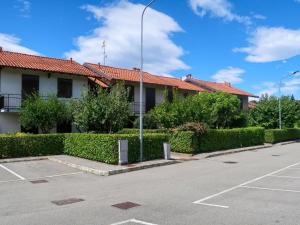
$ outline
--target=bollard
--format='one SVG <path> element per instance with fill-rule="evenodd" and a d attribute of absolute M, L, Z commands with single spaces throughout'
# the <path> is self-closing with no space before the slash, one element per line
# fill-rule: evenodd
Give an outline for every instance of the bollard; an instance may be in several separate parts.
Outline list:
<path fill-rule="evenodd" d="M 171 145 L 168 143 L 163 143 L 164 149 L 164 159 L 166 160 L 170 160 L 171 158 Z"/>
<path fill-rule="evenodd" d="M 119 165 L 129 164 L 128 163 L 128 140 L 118 140 L 118 144 L 119 160 Z"/>

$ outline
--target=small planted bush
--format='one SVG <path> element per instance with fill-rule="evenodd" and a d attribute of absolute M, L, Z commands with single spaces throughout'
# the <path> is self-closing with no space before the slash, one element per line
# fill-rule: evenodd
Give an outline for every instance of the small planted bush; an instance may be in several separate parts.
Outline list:
<path fill-rule="evenodd" d="M 266 130 L 265 133 L 265 142 L 268 143 L 275 143 L 300 139 L 300 129 L 292 128 L 288 129 L 281 129 L 283 130 L 278 129 L 274 129 Z"/>

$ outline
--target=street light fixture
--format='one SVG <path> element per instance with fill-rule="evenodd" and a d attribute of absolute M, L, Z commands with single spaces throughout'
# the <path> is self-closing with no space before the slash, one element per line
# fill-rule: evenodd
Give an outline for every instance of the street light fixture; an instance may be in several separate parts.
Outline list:
<path fill-rule="evenodd" d="M 143 60 L 144 62 L 143 55 L 143 40 L 144 24 L 143 26 L 144 19 L 144 15 L 148 7 L 150 7 L 155 1 L 156 0 L 152 0 L 146 5 L 142 13 L 141 20 L 141 54 L 140 58 L 141 62 L 140 71 L 140 105 L 139 109 L 140 125 L 139 135 L 140 147 L 140 160 L 142 163 L 143 159 Z"/>
<path fill-rule="evenodd" d="M 279 99 L 278 97 L 279 105 L 279 129 L 282 129 L 282 114 L 281 99 L 281 89 L 283 81 L 284 80 L 288 78 L 288 77 L 297 76 L 300 72 L 300 71 L 295 71 L 293 72 L 292 72 L 282 77 L 279 82 Z"/>

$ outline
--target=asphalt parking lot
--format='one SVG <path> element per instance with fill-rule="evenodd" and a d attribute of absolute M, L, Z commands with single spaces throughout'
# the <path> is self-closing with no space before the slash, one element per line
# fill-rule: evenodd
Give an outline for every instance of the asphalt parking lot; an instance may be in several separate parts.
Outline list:
<path fill-rule="evenodd" d="M 6 163 L 0 164 L 0 225 L 24 225 L 54 225 L 58 224 L 71 225 L 137 225 L 141 224 L 152 225 L 237 224 L 257 225 L 264 224 L 300 225 L 300 143 L 287 145 L 201 160 L 197 160 L 166 166 L 106 177 L 85 173 L 71 167 L 47 160 Z"/>

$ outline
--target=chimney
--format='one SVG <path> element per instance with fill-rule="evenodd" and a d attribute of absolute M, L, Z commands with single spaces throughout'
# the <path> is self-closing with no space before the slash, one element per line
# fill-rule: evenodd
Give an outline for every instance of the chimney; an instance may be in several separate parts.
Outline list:
<path fill-rule="evenodd" d="M 140 68 L 133 67 L 133 70 L 136 71 L 140 71 Z"/>
<path fill-rule="evenodd" d="M 183 77 L 182 78 L 183 82 L 184 81 L 188 80 L 192 78 L 192 74 L 189 74 Z"/>
<path fill-rule="evenodd" d="M 4 51 L 3 50 L 2 46 L 0 46 L 0 52 Z"/>
<path fill-rule="evenodd" d="M 229 82 L 224 82 L 225 85 L 229 87 L 231 87 L 231 83 Z"/>
<path fill-rule="evenodd" d="M 70 58 L 71 64 L 73 62 L 73 58 Z"/>

